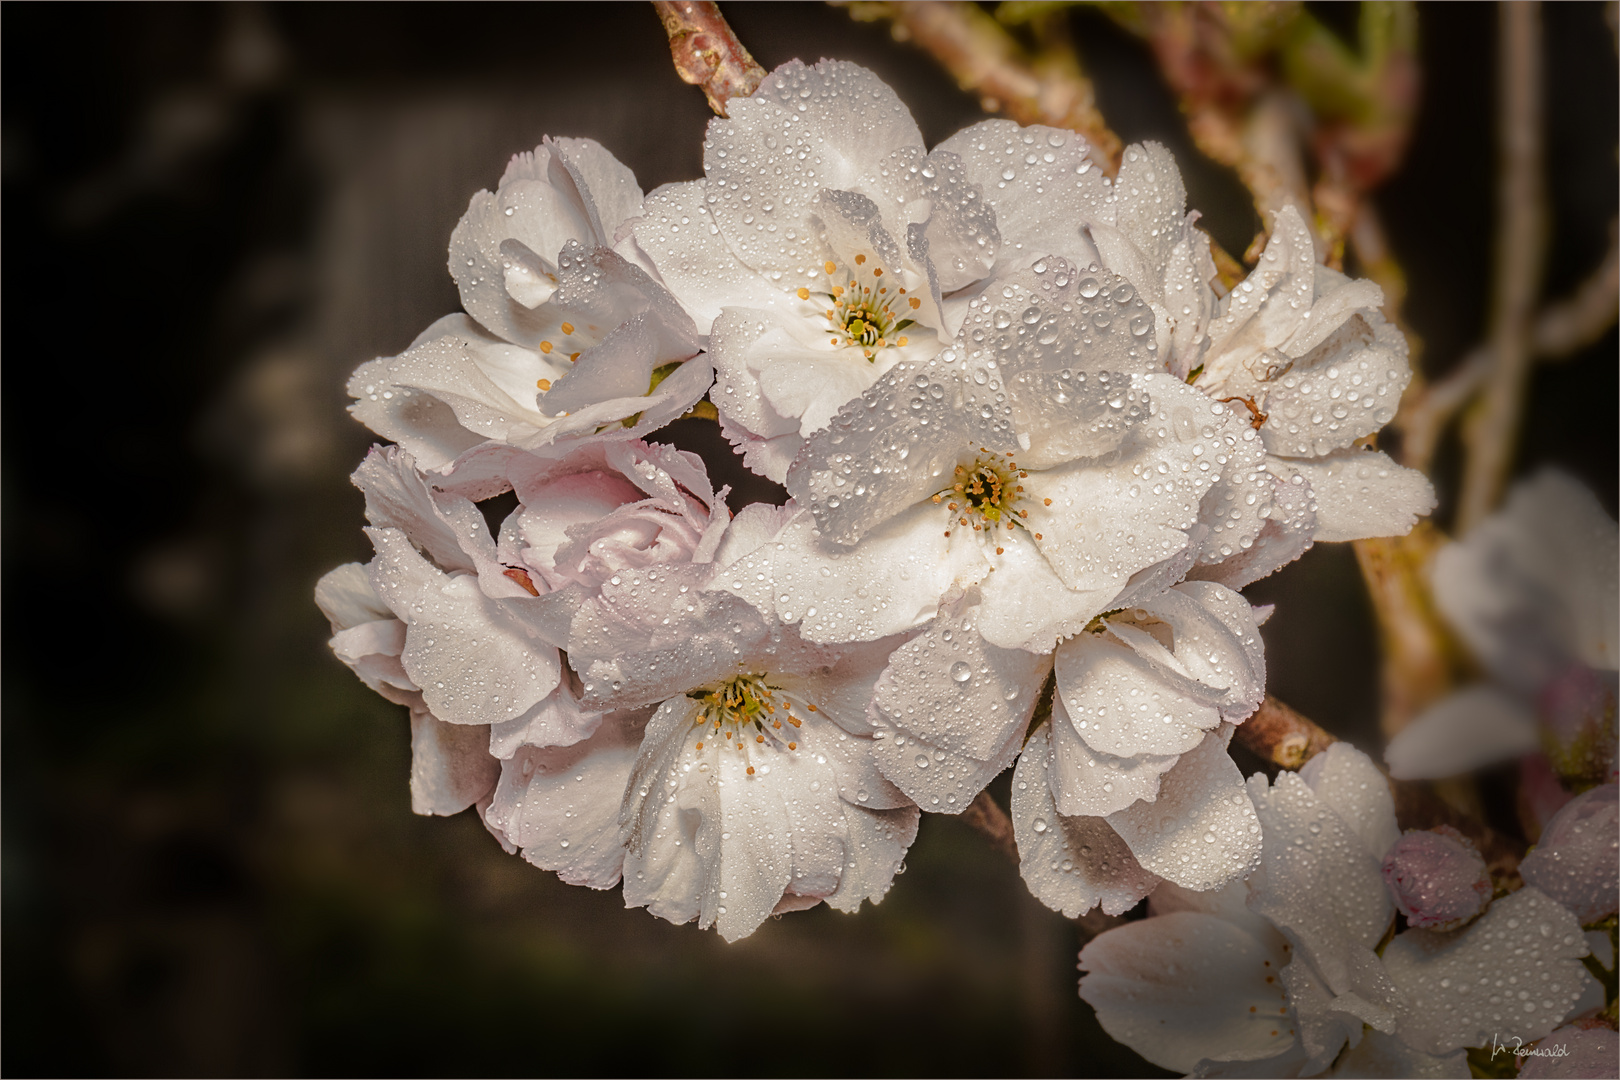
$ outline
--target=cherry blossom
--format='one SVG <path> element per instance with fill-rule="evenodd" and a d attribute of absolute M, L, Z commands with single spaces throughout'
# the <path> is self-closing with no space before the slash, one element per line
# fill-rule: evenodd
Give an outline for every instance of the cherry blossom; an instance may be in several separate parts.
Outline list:
<path fill-rule="evenodd" d="M 1545 470 L 1512 488 L 1505 506 L 1461 540 L 1447 545 L 1436 555 L 1433 572 L 1435 604 L 1493 679 L 1467 687 L 1431 706 L 1395 736 L 1385 751 L 1393 775 L 1412 779 L 1451 776 L 1545 748 L 1564 775 L 1585 785 L 1615 781 L 1615 688 L 1620 661 L 1620 532 L 1587 490 L 1565 475 Z"/>
<path fill-rule="evenodd" d="M 1381 869 L 1397 908 L 1412 927 L 1443 930 L 1455 929 L 1478 915 L 1491 902 L 1492 886 L 1486 864 L 1472 843 L 1455 829 L 1444 825 L 1431 830 L 1409 830 L 1384 855 Z"/>
<path fill-rule="evenodd" d="M 1468 928 L 1446 932 L 1411 928 L 1386 943 L 1395 911 L 1380 871 L 1381 860 L 1400 841 L 1387 782 L 1365 755 L 1339 742 L 1299 772 L 1250 778 L 1249 791 L 1265 837 L 1260 867 L 1247 881 L 1200 893 L 1161 883 L 1149 898 L 1149 918 L 1102 933 L 1081 952 L 1081 995 L 1094 1006 L 1105 1030 L 1156 1064 L 1202 1076 L 1412 1075 L 1468 1076 L 1463 1048 L 1484 1045 L 1495 1029 L 1533 1042 L 1574 1012 L 1595 984 L 1578 960 L 1588 949 L 1574 914 L 1531 885 L 1497 902 Z"/>
<path fill-rule="evenodd" d="M 495 192 L 477 192 L 451 238 L 449 264 L 466 312 L 449 315 L 430 326 L 403 353 L 362 364 L 350 379 L 351 410 L 360 421 L 409 450 L 420 468 L 446 471 L 467 452 L 487 442 L 537 448 L 568 440 L 637 437 L 670 422 L 701 398 L 713 378 L 690 320 L 670 294 L 647 273 L 611 250 L 617 233 L 641 212 L 642 194 L 629 170 L 591 139 L 546 139 L 535 151 L 514 156 Z"/>

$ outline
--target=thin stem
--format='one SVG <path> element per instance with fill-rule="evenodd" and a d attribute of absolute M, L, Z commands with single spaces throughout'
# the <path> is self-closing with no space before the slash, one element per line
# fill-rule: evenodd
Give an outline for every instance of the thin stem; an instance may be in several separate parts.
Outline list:
<path fill-rule="evenodd" d="M 1465 534 L 1492 510 L 1501 496 L 1514 456 L 1530 366 L 1531 319 L 1542 270 L 1545 241 L 1545 213 L 1542 174 L 1541 28 L 1538 2 L 1500 4 L 1500 77 L 1498 222 L 1490 342 L 1491 368 L 1482 397 L 1466 419 L 1463 436 L 1467 453 L 1459 510 L 1459 533 Z"/>
<path fill-rule="evenodd" d="M 986 836 L 993 848 L 1016 863 L 1019 859 L 1012 823 L 1009 816 L 991 796 L 988 791 L 981 791 L 959 817 L 963 822 Z"/>
<path fill-rule="evenodd" d="M 732 97 L 749 97 L 767 74 L 740 42 L 714 3 L 701 0 L 652 0 L 669 38 L 672 57 L 678 74 L 685 82 L 701 87 L 714 113 L 727 117 L 727 104 Z"/>
<path fill-rule="evenodd" d="M 1337 741 L 1333 736 L 1310 720 L 1273 696 L 1267 695 L 1257 712 L 1237 727 L 1234 737 L 1239 743 L 1263 759 L 1284 769 L 1297 770 L 1313 757 Z"/>
<path fill-rule="evenodd" d="M 1032 58 L 1013 36 L 980 6 L 963 0 L 921 0 L 905 3 L 849 3 L 850 16 L 860 21 L 890 20 L 897 38 L 910 40 L 929 53 L 955 77 L 961 88 L 979 94 L 986 111 L 1002 111 L 1021 124 L 1043 124 L 1077 131 L 1092 145 L 1108 175 L 1117 174 L 1123 145 L 1096 108 L 1093 84 L 1083 73 L 1073 49 L 1054 25 L 1037 28 L 1042 38 L 1040 55 Z"/>

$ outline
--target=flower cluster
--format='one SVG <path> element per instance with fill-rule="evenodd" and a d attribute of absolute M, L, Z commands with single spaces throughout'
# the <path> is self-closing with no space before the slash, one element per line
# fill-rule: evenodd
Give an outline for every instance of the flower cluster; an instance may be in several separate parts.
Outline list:
<path fill-rule="evenodd" d="M 703 178 L 642 194 L 630 172 L 592 141 L 554 138 L 513 160 L 494 193 L 478 193 L 451 238 L 449 263 L 466 310 L 437 321 L 402 354 L 361 365 L 350 382 L 354 415 L 396 446 L 374 449 L 357 473 L 376 557 L 332 571 L 316 590 L 339 656 L 378 692 L 411 708 L 413 808 L 444 815 L 473 806 L 503 846 L 574 884 L 623 888 L 625 903 L 741 938 L 772 914 L 826 903 L 850 911 L 889 889 L 925 811 L 958 813 L 1016 760 L 1012 813 L 1026 881 L 1054 909 L 1122 911 L 1153 894 L 1220 897 L 1294 827 L 1249 792 L 1225 748 L 1265 695 L 1262 617 L 1237 591 L 1323 542 L 1406 532 L 1434 503 L 1427 480 L 1357 443 L 1389 421 L 1410 374 L 1403 338 L 1380 314 L 1380 290 L 1320 266 L 1300 212 L 1284 208 L 1251 275 L 1224 288 L 1168 151 L 1133 145 L 1113 180 L 1076 133 L 990 119 L 929 150 L 896 94 L 862 67 L 787 63 L 708 128 Z M 786 486 L 789 502 L 730 509 L 697 456 L 647 439 L 706 396 L 746 467 Z M 1388 1012 L 1386 987 L 1348 960 L 1315 992 Z"/>

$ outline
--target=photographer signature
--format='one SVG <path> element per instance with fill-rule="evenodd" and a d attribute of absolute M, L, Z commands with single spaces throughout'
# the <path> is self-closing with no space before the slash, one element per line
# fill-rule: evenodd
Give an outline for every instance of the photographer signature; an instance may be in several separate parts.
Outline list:
<path fill-rule="evenodd" d="M 1548 1046 L 1524 1046 L 1524 1040 L 1516 1036 L 1510 1036 L 1512 1047 L 1497 1042 L 1497 1036 L 1493 1034 L 1491 1044 L 1491 1060 L 1494 1060 L 1498 1053 L 1508 1052 L 1520 1059 L 1531 1057 L 1562 1058 L 1568 1056 L 1568 1050 L 1564 1045 Z"/>

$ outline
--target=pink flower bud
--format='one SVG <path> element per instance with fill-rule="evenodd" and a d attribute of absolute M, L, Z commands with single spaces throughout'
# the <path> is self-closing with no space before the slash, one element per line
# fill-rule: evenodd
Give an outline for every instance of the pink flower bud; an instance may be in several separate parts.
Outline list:
<path fill-rule="evenodd" d="M 1451 827 L 1442 825 L 1431 831 L 1410 830 L 1393 845 L 1382 862 L 1382 873 L 1396 905 L 1412 927 L 1442 930 L 1456 929 L 1482 913 L 1491 899 L 1492 886 L 1484 860 L 1468 839 Z"/>
<path fill-rule="evenodd" d="M 1589 924 L 1616 913 L 1620 876 L 1620 840 L 1616 840 L 1620 821 L 1619 787 L 1611 783 L 1591 790 L 1573 800 L 1547 824 L 1538 847 L 1519 864 L 1523 879 L 1571 910 L 1582 924 Z"/>
<path fill-rule="evenodd" d="M 1577 787 L 1616 782 L 1617 672 L 1596 671 L 1577 661 L 1566 667 L 1542 688 L 1538 701 L 1538 712 L 1544 744 L 1554 768 Z"/>

